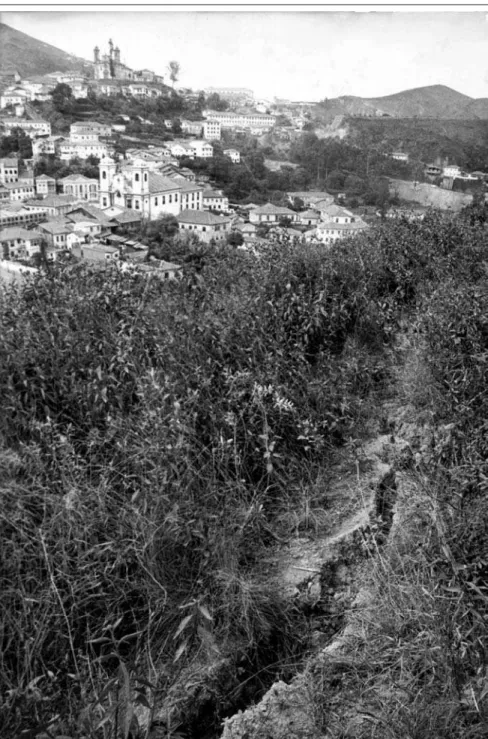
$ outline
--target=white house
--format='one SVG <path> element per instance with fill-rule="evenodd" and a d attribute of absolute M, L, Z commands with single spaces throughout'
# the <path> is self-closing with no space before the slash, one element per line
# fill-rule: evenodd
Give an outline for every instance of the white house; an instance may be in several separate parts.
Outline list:
<path fill-rule="evenodd" d="M 48 195 L 56 193 L 56 179 L 43 174 L 35 178 L 35 183 L 36 195 L 42 197 L 48 196 Z"/>
<path fill-rule="evenodd" d="M 4 187 L 9 190 L 10 194 L 10 201 L 22 201 L 27 200 L 35 196 L 35 189 L 34 184 L 29 184 L 26 182 L 22 182 L 18 181 L 16 182 L 12 182 L 4 183 Z"/>
<path fill-rule="evenodd" d="M 17 118 L 4 118 L 0 121 L 4 128 L 7 135 L 10 135 L 11 131 L 16 128 L 21 128 L 29 137 L 34 138 L 40 136 L 51 136 L 51 126 L 50 122 L 42 120 L 31 120 L 21 119 Z"/>
<path fill-rule="evenodd" d="M 9 106 L 22 105 L 31 98 L 28 92 L 20 88 L 13 88 L 5 91 L 0 97 L 0 108 L 3 109 Z"/>
<path fill-rule="evenodd" d="M 204 189 L 203 194 L 203 208 L 206 210 L 216 210 L 222 212 L 228 212 L 229 208 L 229 201 L 221 190 Z"/>
<path fill-rule="evenodd" d="M 347 210 L 336 205 L 332 205 L 321 213 L 323 219 L 314 231 L 308 232 L 305 236 L 306 240 L 314 239 L 326 244 L 330 244 L 340 239 L 348 238 L 366 230 L 370 227 L 359 217 Z"/>
<path fill-rule="evenodd" d="M 232 149 L 225 149 L 223 152 L 224 156 L 226 156 L 231 159 L 232 162 L 236 164 L 240 163 L 241 159 L 241 156 L 239 151 L 231 148 Z"/>
<path fill-rule="evenodd" d="M 226 240 L 227 236 L 230 232 L 231 228 L 231 219 L 223 216 L 215 215 L 206 211 L 184 210 L 177 216 L 180 229 L 182 231 L 196 234 L 199 239 L 207 243 L 213 239 L 217 242 Z"/>
<path fill-rule="evenodd" d="M 69 161 L 75 158 L 82 159 L 86 159 L 91 156 L 101 159 L 108 154 L 109 150 L 106 144 L 98 141 L 91 142 L 79 143 L 66 142 L 59 144 L 59 158 L 64 161 Z"/>
<path fill-rule="evenodd" d="M 19 169 L 18 160 L 14 158 L 0 158 L 0 181 L 2 184 L 14 182 L 17 182 L 19 173 Z"/>
<path fill-rule="evenodd" d="M 73 174 L 65 177 L 59 181 L 61 185 L 63 194 L 76 196 L 81 200 L 87 200 L 93 202 L 98 203 L 99 199 L 99 184 L 98 180 L 85 177 L 86 176 Z"/>
<path fill-rule="evenodd" d="M 18 227 L 11 227 L 0 230 L 0 259 L 4 258 L 9 259 L 28 258 L 40 251 L 40 244 L 43 236 L 38 231 L 28 230 Z"/>
<path fill-rule="evenodd" d="M 193 152 L 195 156 L 202 158 L 213 158 L 213 148 L 207 141 L 203 140 L 194 140 L 189 143 L 189 146 Z"/>
<path fill-rule="evenodd" d="M 409 154 L 400 151 L 396 151 L 391 154 L 391 158 L 395 160 L 407 163 L 409 160 Z"/>
<path fill-rule="evenodd" d="M 461 168 L 457 165 L 448 165 L 444 167 L 443 166 L 443 171 L 442 173 L 444 177 L 453 178 L 455 178 L 461 175 Z"/>
<path fill-rule="evenodd" d="M 288 219 L 293 222 L 298 222 L 298 215 L 293 211 L 285 207 L 278 206 L 268 203 L 250 211 L 249 216 L 250 223 L 263 224 L 274 224 L 284 219 Z"/>
<path fill-rule="evenodd" d="M 221 122 L 214 120 L 206 120 L 203 124 L 203 138 L 210 141 L 215 140 L 221 140 Z"/>

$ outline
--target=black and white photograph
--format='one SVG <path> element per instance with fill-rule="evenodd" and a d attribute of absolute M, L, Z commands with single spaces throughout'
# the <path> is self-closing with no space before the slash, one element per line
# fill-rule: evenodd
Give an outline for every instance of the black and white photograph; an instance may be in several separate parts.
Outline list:
<path fill-rule="evenodd" d="M 488 5 L 34 5 L 0 7 L 0 739 L 485 739 L 488 735 Z"/>

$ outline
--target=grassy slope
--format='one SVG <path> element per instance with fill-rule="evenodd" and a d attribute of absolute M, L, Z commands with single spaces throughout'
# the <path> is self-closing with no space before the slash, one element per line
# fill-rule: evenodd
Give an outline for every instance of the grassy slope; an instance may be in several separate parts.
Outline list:
<path fill-rule="evenodd" d="M 51 45 L 38 40 L 3 23 L 0 23 L 0 71 L 18 71 L 22 77 L 33 75 L 42 75 L 57 71 L 67 71 L 80 70 L 87 64 L 86 60 L 74 56 Z"/>

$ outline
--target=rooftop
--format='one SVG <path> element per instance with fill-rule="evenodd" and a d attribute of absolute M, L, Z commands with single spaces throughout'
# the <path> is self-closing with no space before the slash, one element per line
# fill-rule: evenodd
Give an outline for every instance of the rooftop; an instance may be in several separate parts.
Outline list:
<path fill-rule="evenodd" d="M 67 195 L 49 195 L 41 200 L 37 200 L 33 199 L 25 201 L 27 205 L 45 207 L 58 207 L 64 205 L 69 205 L 74 204 L 79 201 L 75 197 Z"/>
<path fill-rule="evenodd" d="M 39 239 L 42 238 L 41 234 L 39 232 L 25 229 L 18 227 L 11 227 L 0 230 L 0 241 L 25 240 Z"/>
<path fill-rule="evenodd" d="M 63 178 L 61 178 L 60 182 L 86 183 L 97 183 L 98 185 L 98 180 L 93 178 L 88 178 L 83 175 L 79 174 L 71 174 Z"/>
<path fill-rule="evenodd" d="M 188 209 L 182 211 L 177 217 L 178 221 L 183 223 L 203 225 L 213 226 L 230 222 L 231 219 L 215 215 L 207 211 L 195 210 Z"/>
<path fill-rule="evenodd" d="M 156 194 L 162 192 L 178 190 L 181 188 L 181 185 L 170 178 L 160 175 L 153 173 L 149 173 L 149 192 L 152 194 Z"/>
<path fill-rule="evenodd" d="M 264 205 L 256 208 L 252 211 L 256 214 L 270 214 L 288 216 L 294 216 L 297 214 L 295 212 L 285 207 L 276 206 L 269 202 Z"/>
<path fill-rule="evenodd" d="M 39 228 L 48 233 L 52 235 L 68 233 L 71 233 L 73 226 L 59 221 L 49 221 L 45 223 L 39 224 Z"/>
<path fill-rule="evenodd" d="M 18 167 L 18 160 L 14 158 L 0 158 L 0 165 L 4 166 L 5 167 Z"/>

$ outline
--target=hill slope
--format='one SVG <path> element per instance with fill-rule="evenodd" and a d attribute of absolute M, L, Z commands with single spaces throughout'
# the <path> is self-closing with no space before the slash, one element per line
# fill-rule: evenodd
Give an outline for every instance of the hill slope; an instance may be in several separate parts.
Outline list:
<path fill-rule="evenodd" d="M 38 40 L 3 23 L 0 23 L 0 72 L 18 71 L 21 76 L 42 75 L 57 71 L 68 71 L 79 70 L 90 65 L 86 60 L 67 53 L 51 45 Z"/>
<path fill-rule="evenodd" d="M 415 117 L 424 118 L 451 119 L 488 119 L 488 101 L 484 99 L 476 100 L 443 85 L 433 85 L 404 91 L 383 97 L 365 98 L 354 96 L 344 96 L 324 101 L 318 104 L 315 111 L 322 118 L 324 123 L 330 123 L 336 115 L 361 116 L 375 116 L 384 114 L 399 118 L 411 118 Z"/>

